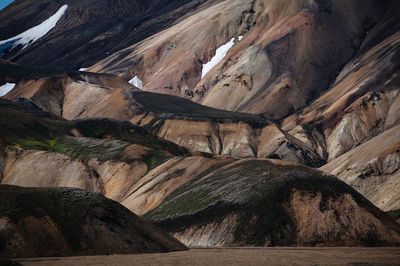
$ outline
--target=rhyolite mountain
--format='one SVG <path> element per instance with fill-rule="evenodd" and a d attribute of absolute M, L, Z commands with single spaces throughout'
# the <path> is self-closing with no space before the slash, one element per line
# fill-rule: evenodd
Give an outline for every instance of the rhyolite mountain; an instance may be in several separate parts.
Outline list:
<path fill-rule="evenodd" d="M 389 211 L 395 218 L 400 208 L 400 34 L 400 3 L 395 0 L 241 0 L 99 1 L 85 0 L 45 1 L 18 0 L 0 12 L 0 83 L 11 89 L 0 102 L 0 183 L 31 187 L 73 187 L 101 193 L 154 222 L 189 246 L 340 245 L 399 245 L 399 225 L 381 211 Z M 3 41 L 28 32 L 59 12 L 62 7 L 66 8 L 55 25 L 43 36 L 29 43 L 17 45 Z"/>
<path fill-rule="evenodd" d="M 43 111 L 31 101 L 19 98 L 16 102 L 0 99 L 0 138 L 1 142 L 0 159 L 0 183 L 28 187 L 73 187 L 103 194 L 107 197 L 119 202 L 130 210 L 151 220 L 188 246 L 263 246 L 284 245 L 307 246 L 323 245 L 336 246 L 344 245 L 349 246 L 398 245 L 400 240 L 400 225 L 346 184 L 335 177 L 326 175 L 319 171 L 277 160 L 259 159 L 244 159 L 200 153 L 189 153 L 186 149 L 151 135 L 145 130 L 128 122 L 106 118 L 91 118 L 75 120 L 66 120 Z M 4 208 L 7 212 L 11 206 L 6 202 Z M 326 226 L 318 226 L 321 219 Z M 250 223 L 249 229 L 242 227 Z M 311 218 L 315 224 L 308 224 Z M 81 254 L 86 254 L 84 249 Z"/>
<path fill-rule="evenodd" d="M 394 34 L 393 26 L 396 22 L 397 1 L 380 1 L 376 0 L 360 1 L 311 1 L 307 0 L 285 1 L 270 0 L 208 1 L 87 1 L 55 1 L 17 1 L 1 12 L 0 22 L 6 30 L 1 30 L 0 39 L 6 39 L 13 36 L 9 31 L 16 22 L 25 26 L 13 31 L 19 33 L 51 16 L 61 5 L 68 5 L 66 12 L 55 27 L 44 37 L 21 51 L 12 52 L 4 57 L 17 63 L 56 69 L 77 69 L 83 66 L 88 67 L 98 62 L 91 70 L 120 74 L 126 76 L 139 75 L 144 82 L 145 89 L 153 91 L 182 96 L 186 95 L 204 104 L 223 109 L 251 112 L 264 113 L 276 118 L 281 118 L 304 107 L 329 88 L 344 66 L 356 54 L 372 46 L 363 47 L 365 40 L 374 39 L 373 44 L 387 37 L 389 28 Z M 202 65 L 210 61 L 218 47 L 239 36 L 243 37 L 228 53 L 221 62 L 202 78 Z M 278 97 L 285 97 L 285 103 L 274 101 Z M 377 30 L 386 33 L 374 38 Z M 230 101 L 223 100 L 229 94 Z M 35 17 L 35 22 L 28 22 Z M 36 7 L 38 14 L 33 13 Z"/>
<path fill-rule="evenodd" d="M 67 119 L 92 118 L 104 117 L 121 120 L 126 120 L 143 127 L 150 132 L 185 147 L 193 152 L 199 151 L 219 155 L 242 157 L 277 158 L 314 167 L 319 167 L 328 173 L 332 173 L 340 177 L 366 196 L 379 207 L 387 211 L 400 209 L 399 195 L 397 187 L 399 183 L 399 157 L 400 138 L 398 131 L 396 105 L 397 92 L 387 93 L 388 97 L 378 97 L 378 91 L 372 99 L 369 93 L 353 104 L 354 108 L 343 117 L 341 126 L 330 120 L 296 125 L 290 117 L 282 123 L 267 118 L 261 115 L 228 112 L 199 105 L 183 98 L 140 91 L 118 76 L 83 72 L 73 72 L 68 74 L 44 77 L 19 82 L 15 89 L 5 96 L 6 99 L 17 100 L 21 98 L 28 98 L 42 109 Z M 371 107 L 371 111 L 362 104 L 364 98 Z M 342 99 L 332 103 L 335 108 Z M 375 130 L 371 128 L 381 119 Z M 385 126 L 384 121 L 393 121 Z M 342 130 L 345 126 L 354 129 Z M 350 120 L 345 117 L 351 116 L 355 118 Z"/>

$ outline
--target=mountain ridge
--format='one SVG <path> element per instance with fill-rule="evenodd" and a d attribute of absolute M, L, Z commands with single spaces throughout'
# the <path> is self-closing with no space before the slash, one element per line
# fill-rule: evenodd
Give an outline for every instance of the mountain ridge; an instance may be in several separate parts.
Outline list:
<path fill-rule="evenodd" d="M 21 191 L 28 191 L 28 187 L 42 187 L 43 191 L 69 187 L 103 195 L 150 221 L 189 247 L 310 246 L 400 246 L 400 227 L 396 221 L 400 205 L 400 3 L 394 0 L 151 0 L 117 0 L 107 1 L 81 0 L 49 1 L 18 0 L 0 12 L 0 89 L 8 93 L 0 98 L 0 184 L 22 186 Z M 57 22 L 42 25 L 58 11 Z M 42 35 L 31 34 L 40 25 Z M 0 222 L 0 234 L 8 231 Z"/>

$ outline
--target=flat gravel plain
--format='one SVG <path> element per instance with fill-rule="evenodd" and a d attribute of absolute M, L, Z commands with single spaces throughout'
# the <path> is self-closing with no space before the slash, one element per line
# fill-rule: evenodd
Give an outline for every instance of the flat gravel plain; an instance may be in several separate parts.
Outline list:
<path fill-rule="evenodd" d="M 59 265 L 64 266 L 97 265 L 117 266 L 122 265 L 212 265 L 220 266 L 229 265 L 358 265 L 393 265 L 400 266 L 400 248 L 215 248 L 211 249 L 192 249 L 188 251 L 166 253 L 148 254 L 126 255 L 92 256 L 72 257 L 20 259 L 15 260 L 22 264 L 35 266 L 44 265 L 48 266 Z"/>

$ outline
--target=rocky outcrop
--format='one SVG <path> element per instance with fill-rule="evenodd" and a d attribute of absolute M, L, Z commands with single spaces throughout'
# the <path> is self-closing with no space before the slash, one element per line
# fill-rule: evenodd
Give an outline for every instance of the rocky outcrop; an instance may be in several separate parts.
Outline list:
<path fill-rule="evenodd" d="M 286 119 L 283 123 L 283 128 L 289 130 L 297 124 L 301 124 L 319 128 L 326 140 L 326 148 L 329 155 L 329 160 L 335 159 L 355 147 L 367 141 L 373 137 L 397 125 L 399 121 L 398 113 L 399 103 L 398 76 L 397 72 L 399 67 L 396 57 L 398 51 L 396 43 L 400 40 L 395 33 L 386 40 L 363 53 L 346 66 L 331 89 L 298 115 L 294 115 Z"/>
<path fill-rule="evenodd" d="M 63 120 L 32 106 L 0 100 L 0 138 L 3 144 L 1 154 L 0 182 L 4 184 L 37 187 L 72 187 L 79 188 L 94 192 L 100 192 L 115 200 L 120 200 L 134 184 L 150 170 L 156 167 L 174 156 L 184 156 L 189 154 L 187 150 L 172 143 L 160 139 L 148 133 L 143 129 L 126 122 L 107 119 L 100 119 L 69 121 Z M 34 170 L 35 175 L 31 176 Z"/>
<path fill-rule="evenodd" d="M 125 80 L 115 75 L 96 74 L 81 72 L 72 72 L 66 75 L 57 75 L 25 80 L 21 82 L 7 95 L 3 98 L 9 99 L 28 98 L 43 110 L 47 111 L 59 116 L 69 119 L 88 116 L 87 111 L 90 115 L 100 111 L 105 106 L 98 106 L 103 102 L 110 104 L 108 100 L 115 94 L 121 93 L 125 89 L 135 90 L 136 89 Z M 118 117 L 111 109 L 109 113 L 114 114 L 107 116 L 104 112 L 97 115 L 100 117 L 107 117 L 114 116 L 114 118 L 127 118 L 123 116 Z M 97 102 L 96 110 L 91 110 Z M 113 104 L 117 104 L 115 101 Z"/>
<path fill-rule="evenodd" d="M 105 198 L 101 194 L 86 192 L 82 190 L 62 188 L 23 188 L 14 186 L 0 185 L 0 236 L 2 240 L 0 247 L 0 256 L 5 257 L 28 257 L 86 255 L 124 253 L 139 253 L 162 252 L 185 250 L 185 246 L 153 225 L 137 216 L 116 202 Z"/>
<path fill-rule="evenodd" d="M 26 150 L 16 150 L 9 149 L 6 155 L 3 173 L 2 184 L 9 184 L 27 187 L 73 187 L 95 192 L 102 192 L 102 184 L 94 172 L 83 161 L 75 160 L 68 156 L 58 153 L 42 151 Z M 31 175 L 33 171 L 35 174 Z"/>
<path fill-rule="evenodd" d="M 399 134 L 400 126 L 397 126 L 373 138 L 367 142 L 324 165 L 321 170 L 336 175 L 356 189 L 360 192 L 378 207 L 386 211 L 392 210 L 396 210 L 400 208 L 400 196 L 398 192 L 400 185 L 400 138 Z"/>
<path fill-rule="evenodd" d="M 400 21 L 394 14 L 400 10 L 400 5 L 395 1 L 390 2 L 390 6 L 378 24 L 369 32 L 357 54 L 343 69 L 330 89 L 301 112 L 284 120 L 282 124 L 283 129 L 292 133 L 297 137 L 318 150 L 322 148 L 329 163 L 321 168 L 325 171 L 336 175 L 350 184 L 375 204 L 385 210 L 391 210 L 398 209 L 398 173 L 399 165 L 397 161 L 400 137 L 398 128 L 399 122 L 399 62 L 398 58 L 400 37 L 399 33 Z M 303 132 L 304 138 L 293 132 L 300 127 L 307 129 Z M 319 141 L 323 135 L 324 142 Z"/>
<path fill-rule="evenodd" d="M 259 127 L 243 122 L 232 123 L 228 122 L 222 123 L 218 123 L 211 121 L 190 121 L 182 119 L 153 119 L 151 120 L 139 120 L 138 125 L 146 127 L 157 125 L 155 129 L 150 127 L 151 132 L 152 132 L 160 137 L 178 144 L 192 151 L 198 151 L 205 152 L 217 155 L 227 155 L 242 158 L 254 157 L 265 158 L 277 158 L 296 163 L 312 166 L 319 166 L 324 163 L 324 159 L 314 151 L 312 147 L 304 143 L 281 129 L 275 124 L 270 124 L 263 127 Z"/>
<path fill-rule="evenodd" d="M 158 207 L 145 216 L 160 226 L 186 244 L 193 247 L 228 246 L 273 246 L 277 245 L 318 246 L 399 245 L 400 237 L 399 225 L 345 184 L 334 177 L 323 175 L 319 172 L 298 166 L 284 165 L 264 160 L 247 159 L 231 163 L 207 173 L 187 183 L 172 194 Z"/>

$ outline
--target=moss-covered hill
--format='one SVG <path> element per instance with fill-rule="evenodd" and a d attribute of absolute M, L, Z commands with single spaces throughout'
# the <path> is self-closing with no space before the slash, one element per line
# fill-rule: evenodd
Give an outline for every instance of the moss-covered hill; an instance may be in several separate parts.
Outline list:
<path fill-rule="evenodd" d="M 149 219 L 174 235 L 184 243 L 191 246 L 246 246 L 305 245 L 350 246 L 400 245 L 400 226 L 380 211 L 354 190 L 343 182 L 332 176 L 326 176 L 317 171 L 299 166 L 281 165 L 265 160 L 242 160 L 192 181 L 183 186 L 169 197 L 157 209 L 146 215 Z"/>
<path fill-rule="evenodd" d="M 163 252 L 186 249 L 183 245 L 156 227 L 140 218 L 118 203 L 108 199 L 100 194 L 88 192 L 76 189 L 58 188 L 23 188 L 14 186 L 0 185 L 0 257 L 25 257 L 103 254 L 124 253 Z"/>
<path fill-rule="evenodd" d="M 22 100 L 16 102 L 0 99 L 0 139 L 3 143 L 12 147 L 18 147 L 27 150 L 39 150 L 56 152 L 65 154 L 73 158 L 79 159 L 87 161 L 93 158 L 97 158 L 101 160 L 114 159 L 124 159 L 120 155 L 125 147 L 132 144 L 140 145 L 147 150 L 145 156 L 141 159 L 147 162 L 153 167 L 163 161 L 174 155 L 188 155 L 187 150 L 169 142 L 161 139 L 150 134 L 143 129 L 128 122 L 119 121 L 110 119 L 92 119 L 69 121 L 59 118 L 49 113 L 43 111 L 28 100 Z"/>

